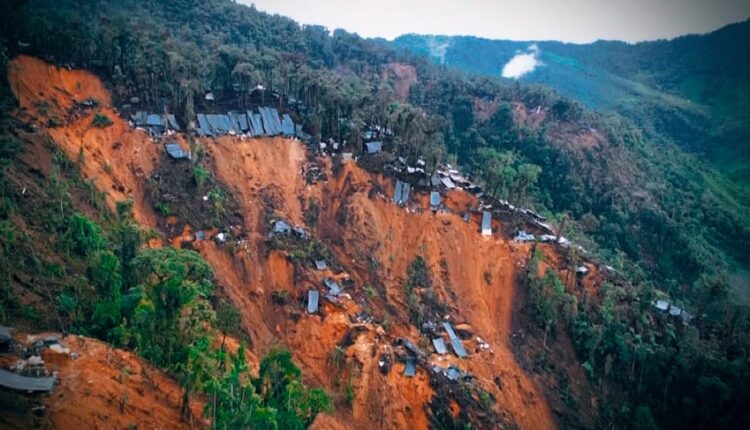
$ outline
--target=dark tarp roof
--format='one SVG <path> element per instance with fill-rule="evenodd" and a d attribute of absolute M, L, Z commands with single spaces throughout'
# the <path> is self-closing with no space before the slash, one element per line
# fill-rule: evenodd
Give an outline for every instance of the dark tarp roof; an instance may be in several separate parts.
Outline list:
<path fill-rule="evenodd" d="M 447 349 L 443 338 L 438 337 L 440 338 L 434 338 L 432 341 L 433 345 L 435 348 L 436 352 L 442 355 L 446 354 L 447 353 Z"/>
<path fill-rule="evenodd" d="M 411 377 L 415 376 L 416 374 L 416 360 L 413 358 L 409 358 L 406 360 L 406 364 L 404 372 L 404 376 Z"/>
<path fill-rule="evenodd" d="M 309 290 L 308 294 L 308 298 L 307 313 L 315 313 L 318 311 L 319 301 L 320 294 L 318 290 Z"/>
<path fill-rule="evenodd" d="M 0 368 L 0 386 L 19 391 L 51 391 L 55 383 L 56 379 L 53 377 L 42 377 L 38 378 L 30 377 L 26 377 Z"/>
<path fill-rule="evenodd" d="M 13 339 L 9 328 L 4 326 L 0 326 L 0 343 L 4 343 L 9 341 Z"/>
<path fill-rule="evenodd" d="M 380 141 L 373 141 L 375 142 L 371 142 L 365 143 L 367 151 L 369 154 L 373 154 L 378 153 L 382 151 L 382 142 Z"/>
<path fill-rule="evenodd" d="M 301 125 L 297 124 L 295 127 L 295 133 L 298 138 L 304 141 L 308 141 L 311 140 L 312 136 L 307 133 L 303 131 L 303 129 Z"/>

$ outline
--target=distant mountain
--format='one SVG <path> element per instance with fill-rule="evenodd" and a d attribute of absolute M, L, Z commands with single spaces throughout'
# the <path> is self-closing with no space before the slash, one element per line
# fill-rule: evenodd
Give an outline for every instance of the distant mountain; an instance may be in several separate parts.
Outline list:
<path fill-rule="evenodd" d="M 597 110 L 616 110 L 633 120 L 652 138 L 668 139 L 693 152 L 704 155 L 729 176 L 742 184 L 750 183 L 750 58 L 750 20 L 729 26 L 705 35 L 690 35 L 673 39 L 633 44 L 611 41 L 599 41 L 589 44 L 567 44 L 562 42 L 490 40 L 473 37 L 424 36 L 411 34 L 399 37 L 393 42 L 396 46 L 429 56 L 438 63 L 476 73 L 500 76 L 505 65 L 519 53 L 534 56 L 529 47 L 536 45 L 537 67 L 519 78 L 520 82 L 546 85 Z"/>

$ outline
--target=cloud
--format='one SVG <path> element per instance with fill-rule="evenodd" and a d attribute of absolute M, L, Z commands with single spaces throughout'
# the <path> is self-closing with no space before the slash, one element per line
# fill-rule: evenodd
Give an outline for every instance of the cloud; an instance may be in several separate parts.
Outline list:
<path fill-rule="evenodd" d="M 526 52 L 519 52 L 509 61 L 504 66 L 502 72 L 502 76 L 506 78 L 518 79 L 524 75 L 533 71 L 539 66 L 543 64 L 539 59 L 540 51 L 536 44 L 533 44 L 528 47 Z"/>

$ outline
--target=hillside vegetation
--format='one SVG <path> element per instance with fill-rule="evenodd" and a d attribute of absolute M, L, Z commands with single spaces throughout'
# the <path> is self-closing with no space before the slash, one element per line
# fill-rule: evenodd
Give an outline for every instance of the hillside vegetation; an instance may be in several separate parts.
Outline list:
<path fill-rule="evenodd" d="M 573 78 L 548 68 L 559 92 L 446 68 L 418 55 L 338 30 L 303 25 L 225 0 L 135 1 L 12 0 L 0 5 L 0 73 L 9 79 L 0 86 L 0 175 L 0 274 L 7 287 L 0 298 L 3 322 L 88 334 L 133 351 L 178 378 L 185 396 L 207 396 L 206 417 L 225 428 L 305 428 L 335 403 L 337 423 L 397 428 L 413 422 L 418 427 L 455 428 L 468 421 L 481 428 L 492 422 L 537 427 L 561 426 L 663 428 L 736 428 L 748 423 L 747 303 L 750 238 L 750 194 L 693 153 L 675 135 L 684 125 L 666 129 L 659 124 L 678 117 L 712 131 L 716 98 L 689 86 L 687 77 L 672 84 L 666 61 L 655 67 L 649 80 L 635 75 L 651 69 L 625 49 L 616 63 L 593 54 L 556 53 L 567 67 L 597 67 L 602 87 L 572 94 Z M 408 213 L 375 197 L 390 192 L 391 180 L 336 158 L 320 162 L 331 181 L 312 187 L 298 174 L 312 157 L 298 142 L 270 138 L 255 146 L 229 136 L 213 140 L 181 135 L 199 154 L 188 167 L 173 169 L 146 135 L 130 128 L 118 114 L 134 108 L 173 112 L 186 127 L 198 112 L 249 108 L 248 95 L 258 84 L 294 98 L 306 106 L 292 113 L 317 142 L 332 139 L 359 156 L 365 127 L 375 124 L 394 131 L 388 149 L 412 162 L 424 158 L 429 172 L 447 161 L 474 175 L 494 197 L 537 210 L 588 252 L 563 254 L 552 245 L 511 244 L 504 236 L 476 244 L 477 231 L 454 214 Z M 420 325 L 448 309 L 493 344 L 492 358 L 479 354 L 466 361 L 479 382 L 448 392 L 422 368 L 413 384 L 403 385 L 396 372 L 381 377 L 376 355 L 392 348 L 385 340 L 420 335 Z M 322 282 L 304 263 L 320 253 L 340 263 L 354 279 L 356 303 L 328 307 L 322 319 L 301 315 L 292 305 L 304 301 L 298 289 Z M 315 239 L 307 243 L 265 242 L 269 221 L 280 216 L 311 229 Z M 697 317 L 689 326 L 654 317 L 650 302 L 665 296 Z M 212 243 L 182 245 L 192 228 L 209 230 L 231 227 L 234 243 L 225 250 Z M 244 349 L 231 353 L 223 345 L 227 333 L 249 336 L 248 348 L 262 357 L 257 374 L 249 371 Z M 616 275 L 569 280 L 580 258 L 609 265 Z M 179 180 L 169 202 L 159 190 L 170 170 Z M 448 198 L 452 211 L 464 213 L 478 202 Z M 698 108 L 684 106 L 701 92 Z M 220 103 L 207 103 L 205 93 L 213 92 Z M 583 106 L 622 111 L 601 113 Z M 62 66 L 59 70 L 28 55 Z M 201 196 L 213 206 L 200 207 Z"/>
<path fill-rule="evenodd" d="M 522 82 L 543 84 L 579 101 L 590 108 L 602 111 L 617 111 L 635 122 L 653 140 L 670 141 L 709 161 L 723 173 L 740 185 L 746 185 L 750 179 L 750 136 L 746 127 L 750 119 L 750 49 L 745 42 L 750 36 L 750 21 L 727 26 L 710 34 L 682 36 L 674 39 L 632 44 L 613 41 L 599 41 L 589 44 L 571 44 L 549 41 L 533 41 L 523 42 L 463 37 L 408 35 L 396 38 L 394 46 L 430 56 L 436 61 L 474 73 L 499 76 L 504 66 L 519 52 L 527 52 L 528 46 L 535 45 L 539 48 L 539 67 L 520 78 Z"/>

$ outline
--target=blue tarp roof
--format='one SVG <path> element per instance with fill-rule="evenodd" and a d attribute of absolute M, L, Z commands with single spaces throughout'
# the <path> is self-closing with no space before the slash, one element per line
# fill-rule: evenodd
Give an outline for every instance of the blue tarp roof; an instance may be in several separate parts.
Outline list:
<path fill-rule="evenodd" d="M 51 391 L 54 386 L 56 379 L 53 377 L 42 377 L 38 378 L 30 377 L 26 377 L 0 368 L 0 386 L 19 391 Z"/>
<path fill-rule="evenodd" d="M 454 351 L 458 357 L 463 358 L 469 355 L 468 354 L 461 341 L 456 334 L 453 328 L 450 323 L 444 321 L 443 326 L 448 334 L 452 346 Z"/>
<path fill-rule="evenodd" d="M 166 150 L 169 156 L 174 159 L 190 159 L 190 153 L 182 149 L 180 145 L 176 143 L 167 143 L 166 146 Z"/>
<path fill-rule="evenodd" d="M 446 354 L 447 352 L 447 348 L 443 339 L 443 338 L 438 337 L 440 338 L 434 338 L 432 341 L 433 345 L 435 348 L 436 352 L 442 355 Z"/>
<path fill-rule="evenodd" d="M 267 135 L 263 127 L 262 120 L 260 114 L 256 113 L 252 113 L 251 111 L 248 111 L 248 117 L 250 121 L 251 129 L 251 133 L 255 136 L 260 136 Z"/>
<path fill-rule="evenodd" d="M 489 211 L 485 211 L 483 212 L 482 223 L 482 234 L 485 235 L 490 235 L 492 234 L 491 225 L 491 219 L 492 217 L 490 212 Z"/>
<path fill-rule="evenodd" d="M 405 205 L 408 201 L 411 186 L 409 183 L 398 180 L 396 182 L 393 200 L 393 202 L 399 205 Z"/>
<path fill-rule="evenodd" d="M 284 114 L 283 117 L 282 124 L 281 122 L 283 134 L 286 136 L 293 136 L 295 133 L 295 125 L 292 119 L 289 114 Z"/>
<path fill-rule="evenodd" d="M 207 119 L 205 114 L 200 114 L 200 112 L 197 116 L 199 128 L 197 130 L 200 136 L 212 136 L 213 134 L 211 127 Z"/>
<path fill-rule="evenodd" d="M 282 134 L 283 130 L 281 121 L 278 110 L 275 108 L 268 108 L 271 119 L 273 121 L 274 127 L 277 132 L 277 134 Z"/>
<path fill-rule="evenodd" d="M 308 298 L 307 313 L 315 313 L 318 311 L 319 301 L 320 294 L 318 290 L 309 290 L 308 294 Z"/>
<path fill-rule="evenodd" d="M 325 260 L 315 260 L 314 262 L 317 270 L 325 270 L 327 267 Z"/>
<path fill-rule="evenodd" d="M 375 142 L 371 142 L 365 143 L 368 154 L 373 154 L 378 153 L 382 151 L 382 142 L 380 141 L 373 141 Z"/>
<path fill-rule="evenodd" d="M 404 376 L 408 377 L 412 377 L 416 375 L 416 360 L 413 358 L 407 358 L 404 372 Z"/>
<path fill-rule="evenodd" d="M 277 129 L 278 115 L 277 113 L 275 120 L 271 108 L 264 107 L 260 107 L 259 110 L 262 120 L 264 129 L 266 130 L 266 134 L 273 136 L 281 134 L 280 126 Z"/>
<path fill-rule="evenodd" d="M 431 207 L 436 208 L 440 205 L 440 196 L 438 192 L 433 191 L 430 195 L 430 203 Z"/>

